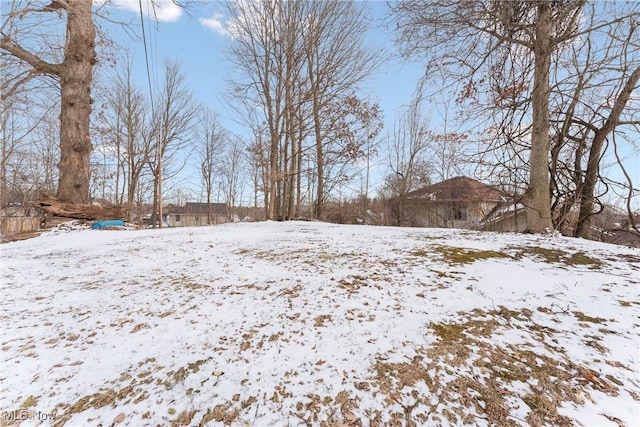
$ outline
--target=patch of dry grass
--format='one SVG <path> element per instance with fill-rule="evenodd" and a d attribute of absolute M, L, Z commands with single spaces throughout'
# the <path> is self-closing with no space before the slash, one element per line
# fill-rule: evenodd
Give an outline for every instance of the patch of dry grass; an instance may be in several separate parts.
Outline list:
<path fill-rule="evenodd" d="M 505 259 L 513 258 L 509 255 L 502 252 L 490 250 L 473 250 L 462 248 L 447 246 L 436 246 L 432 249 L 439 254 L 447 262 L 451 264 L 469 264 L 479 260 L 483 260 L 492 258 Z"/>
<path fill-rule="evenodd" d="M 558 414 L 558 407 L 568 400 L 580 404 L 589 398 L 589 390 L 594 389 L 616 396 L 621 382 L 598 377 L 593 370 L 572 361 L 561 351 L 555 351 L 556 357 L 552 358 L 531 348 L 512 345 L 494 345 L 491 338 L 506 328 L 516 327 L 515 324 L 502 325 L 499 319 L 517 322 L 517 327 L 527 330 L 544 346 L 543 335 L 553 332 L 531 321 L 532 312 L 526 309 L 518 311 L 501 307 L 490 311 L 475 310 L 471 313 L 463 314 L 465 320 L 455 323 L 439 323 L 429 325 L 438 340 L 430 347 L 416 348 L 417 355 L 408 361 L 391 363 L 379 359 L 374 366 L 372 378 L 366 388 L 372 387 L 385 396 L 386 412 L 396 403 L 412 401 L 411 416 L 406 419 L 408 406 L 403 403 L 404 412 L 395 415 L 407 425 L 406 420 L 410 419 L 413 423 L 447 421 L 453 424 L 472 424 L 478 415 L 492 425 L 508 426 L 517 425 L 509 416 L 514 397 L 530 407 L 525 421 L 531 425 L 572 426 L 570 418 Z M 429 396 L 416 392 L 421 382 L 429 391 Z M 514 389 L 522 388 L 526 383 L 530 393 L 516 393 Z M 436 402 L 432 401 L 434 395 L 438 397 Z M 455 401 L 459 405 L 449 405 Z"/>
<path fill-rule="evenodd" d="M 578 311 L 574 311 L 573 313 L 577 319 L 581 322 L 586 322 L 599 324 L 607 321 L 607 319 L 596 317 L 589 316 L 583 313 Z"/>
<path fill-rule="evenodd" d="M 592 269 L 599 269 L 603 266 L 602 262 L 598 259 L 590 257 L 582 252 L 572 253 L 558 249 L 552 249 L 535 246 L 519 246 L 507 248 L 516 251 L 514 258 L 516 259 L 520 259 L 525 256 L 532 256 L 535 258 L 540 259 L 548 263 L 562 264 L 566 266 L 586 266 Z"/>

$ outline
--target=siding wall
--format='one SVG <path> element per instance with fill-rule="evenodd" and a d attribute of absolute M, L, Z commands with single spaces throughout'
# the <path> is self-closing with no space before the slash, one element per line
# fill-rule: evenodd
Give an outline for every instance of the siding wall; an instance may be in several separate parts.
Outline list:
<path fill-rule="evenodd" d="M 207 214 L 202 215 L 202 214 L 197 215 L 193 214 L 169 214 L 167 220 L 169 226 L 174 227 L 186 227 L 203 226 L 207 225 Z M 212 217 L 212 224 L 220 224 L 228 222 L 226 215 L 221 215 L 214 214 Z"/>
<path fill-rule="evenodd" d="M 3 234 L 8 235 L 18 234 L 19 233 L 30 232 L 38 230 L 40 226 L 40 219 L 36 217 L 6 217 L 2 219 L 0 228 Z"/>
<path fill-rule="evenodd" d="M 450 202 L 431 202 L 411 200 L 405 201 L 405 221 L 407 226 L 422 227 L 449 228 L 459 228 L 470 229 L 477 228 L 480 222 L 495 205 L 493 202 L 472 202 L 458 205 Z M 458 219 L 453 216 L 454 206 L 456 210 L 461 208 L 466 209 L 466 219 L 462 214 Z"/>

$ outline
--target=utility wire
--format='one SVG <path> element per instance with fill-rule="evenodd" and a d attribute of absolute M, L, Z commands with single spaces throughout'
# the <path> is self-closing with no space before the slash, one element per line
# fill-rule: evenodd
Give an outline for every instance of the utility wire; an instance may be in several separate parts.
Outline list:
<path fill-rule="evenodd" d="M 148 84 L 151 104 L 152 115 L 154 115 L 154 104 L 153 97 L 151 80 L 150 75 L 150 71 L 147 46 L 145 30 L 143 14 L 142 0 L 139 0 L 139 4 L 141 23 L 143 39 L 146 67 Z"/>
<path fill-rule="evenodd" d="M 154 69 L 153 80 L 154 87 L 159 87 L 158 82 L 158 71 L 159 67 L 158 60 L 158 44 L 159 22 L 157 15 L 156 9 L 152 3 L 147 3 L 147 14 L 149 17 L 149 6 L 152 9 L 155 17 L 155 31 L 150 32 L 150 39 L 151 67 Z"/>

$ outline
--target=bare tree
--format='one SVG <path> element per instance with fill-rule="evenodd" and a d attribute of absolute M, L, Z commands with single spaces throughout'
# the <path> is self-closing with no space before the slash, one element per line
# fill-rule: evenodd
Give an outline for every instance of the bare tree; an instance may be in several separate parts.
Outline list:
<path fill-rule="evenodd" d="M 26 152 L 25 142 L 25 138 L 27 134 L 20 126 L 19 122 L 13 109 L 8 107 L 8 103 L 3 105 L 0 111 L 0 149 L 0 211 L 4 212 L 10 201 L 9 192 L 14 192 L 25 179 L 16 179 L 21 161 L 20 157 Z"/>
<path fill-rule="evenodd" d="M 609 136 L 619 125 L 623 124 L 621 118 L 634 90 L 639 87 L 640 77 L 640 57 L 636 57 L 635 63 L 624 63 L 620 73 L 622 77 L 619 81 L 619 85 L 615 90 L 616 95 L 612 105 L 607 106 L 608 113 L 604 117 L 604 122 L 599 126 L 594 126 L 589 129 L 594 132 L 591 141 L 584 182 L 580 189 L 579 197 L 580 203 L 580 211 L 575 233 L 579 237 L 589 237 L 590 222 L 594 211 L 594 194 L 600 171 L 603 147 Z M 632 23 L 628 38 L 637 40 L 640 33 L 638 29 L 640 25 L 637 21 Z M 640 126 L 640 120 L 630 120 L 626 125 L 634 126 L 636 131 Z M 624 43 L 623 50 L 633 49 L 637 51 L 637 47 L 630 47 L 628 43 Z M 628 55 L 622 55 L 626 62 Z"/>
<path fill-rule="evenodd" d="M 434 176 L 434 181 L 443 181 L 463 174 L 467 160 L 464 146 L 468 138 L 468 133 L 460 130 L 460 128 L 454 125 L 455 122 L 452 111 L 452 99 L 446 99 L 444 96 L 435 103 L 435 111 L 439 114 L 442 125 L 441 131 L 432 130 L 429 132 L 430 138 L 430 144 L 429 152 L 432 159 L 431 166 Z"/>
<path fill-rule="evenodd" d="M 325 189 L 325 166 L 326 136 L 334 129 L 325 129 L 326 117 L 329 112 L 344 95 L 354 91 L 360 82 L 370 74 L 379 65 L 380 55 L 365 44 L 364 40 L 367 30 L 366 5 L 353 2 L 310 2 L 312 11 L 306 28 L 303 32 L 306 61 L 305 67 L 308 75 L 310 96 L 312 104 L 312 125 L 315 142 L 317 170 L 317 181 L 315 215 L 317 219 L 322 217 L 323 203 L 327 193 Z"/>
<path fill-rule="evenodd" d="M 624 175 L 624 165 L 620 162 L 611 158 L 617 155 L 609 150 L 612 146 L 633 152 L 636 138 L 640 123 L 636 118 L 640 112 L 637 105 L 631 101 L 631 94 L 638 85 L 640 74 L 640 55 L 638 42 L 638 19 L 640 15 L 640 4 L 620 3 L 591 3 L 584 8 L 581 19 L 583 33 L 578 41 L 567 45 L 554 55 L 550 103 L 551 119 L 551 142 L 550 163 L 552 206 L 554 225 L 567 234 L 589 237 L 593 234 L 589 223 L 593 214 L 600 212 L 604 207 L 603 196 L 619 189 L 633 197 L 633 184 L 626 180 L 619 182 L 606 174 L 611 172 L 611 164 L 619 163 Z"/>
<path fill-rule="evenodd" d="M 191 132 L 197 114 L 196 105 L 190 92 L 184 82 L 185 78 L 177 62 L 165 60 L 164 80 L 162 90 L 157 102 L 153 109 L 153 116 L 151 120 L 151 125 L 147 132 L 147 139 L 152 144 L 148 164 L 154 179 L 152 224 L 162 226 L 162 184 L 166 174 L 166 163 L 183 149 Z M 182 159 L 181 163 L 184 167 L 186 159 Z"/>
<path fill-rule="evenodd" d="M 244 180 L 245 176 L 243 172 L 245 159 L 242 144 L 242 140 L 235 136 L 232 140 L 221 166 L 221 182 L 225 197 L 230 210 L 230 214 L 234 215 L 237 202 L 241 199 L 241 195 L 244 184 Z"/>
<path fill-rule="evenodd" d="M 258 125 L 252 127 L 254 134 L 254 142 L 248 146 L 246 152 L 247 161 L 251 169 L 251 176 L 253 191 L 254 217 L 258 219 L 258 193 L 266 194 L 265 188 L 267 188 L 269 180 L 268 172 L 269 168 L 268 155 L 268 148 L 265 140 L 266 130 Z M 265 219 L 267 216 L 265 212 Z"/>
<path fill-rule="evenodd" d="M 638 191 L 634 187 L 633 180 L 629 174 L 621 159 L 618 148 L 618 145 L 614 134 L 612 141 L 614 149 L 614 153 L 617 162 L 620 167 L 626 181 L 627 191 L 625 199 L 625 205 L 628 221 L 628 227 L 632 230 L 638 231 L 638 217 L 637 212 L 634 213 L 632 202 L 634 195 L 634 193 Z M 636 152 L 640 152 L 640 150 L 636 150 Z"/>
<path fill-rule="evenodd" d="M 212 196 L 220 177 L 222 168 L 222 156 L 226 147 L 227 139 L 227 135 L 226 131 L 221 124 L 217 115 L 209 110 L 205 110 L 201 115 L 199 128 L 196 132 L 197 138 L 197 146 L 196 151 L 200 167 L 202 183 L 206 198 L 207 208 L 207 224 L 212 224 Z"/>
<path fill-rule="evenodd" d="M 230 59 L 237 66 L 238 72 L 231 85 L 234 104 L 237 110 L 248 117 L 248 124 L 266 130 L 266 144 L 268 148 L 268 179 L 264 188 L 267 219 L 290 218 L 299 214 L 304 185 L 303 179 L 313 179 L 317 186 L 315 190 L 315 217 L 321 217 L 323 200 L 326 196 L 327 156 L 326 147 L 333 142 L 328 137 L 338 131 L 328 127 L 332 120 L 328 118 L 369 73 L 377 62 L 376 54 L 364 45 L 366 26 L 363 4 L 351 2 L 227 2 L 227 10 L 230 17 L 232 40 Z M 312 149 L 315 153 L 313 178 L 303 171 L 303 158 L 309 159 Z"/>
<path fill-rule="evenodd" d="M 92 18 L 92 2 L 80 0 L 51 0 L 53 1 L 28 3 L 13 2 L 2 25 L 0 48 L 6 53 L 15 57 L 28 66 L 23 74 L 15 77 L 3 96 L 12 93 L 35 76 L 42 75 L 55 77 L 59 81 L 61 102 L 60 119 L 60 146 L 61 156 L 59 166 L 58 199 L 74 203 L 89 203 L 89 164 L 92 147 L 89 128 L 91 109 L 91 84 L 93 67 L 96 62 L 95 41 L 95 30 Z M 39 52 L 30 50 L 21 41 L 20 25 L 24 22 L 32 24 L 30 31 L 35 31 L 33 15 L 54 14 L 66 17 L 66 34 L 64 46 L 59 46 L 64 52 L 64 59 L 60 62 L 53 62 L 54 56 L 46 57 L 43 50 Z M 30 14 L 29 20 L 24 18 Z"/>
<path fill-rule="evenodd" d="M 59 157 L 59 121 L 52 117 L 52 112 L 58 110 L 54 100 L 47 98 L 41 100 L 30 97 L 23 97 L 17 98 L 15 94 L 4 103 L 0 113 L 0 137 L 2 141 L 2 156 L 0 164 L 2 183 L 0 192 L 2 200 L 13 189 L 18 191 L 24 195 L 23 201 L 32 201 L 31 196 L 37 196 L 36 191 L 54 192 L 57 185 L 58 177 L 57 165 Z M 23 191 L 30 187 L 33 191 Z"/>
<path fill-rule="evenodd" d="M 282 47 L 278 42 L 277 30 L 281 21 L 281 11 L 277 10 L 278 2 L 234 2 L 228 1 L 226 6 L 231 24 L 232 42 L 229 58 L 236 66 L 238 71 L 237 76 L 231 83 L 231 106 L 237 105 L 237 112 L 246 114 L 250 125 L 257 125 L 263 121 L 268 134 L 267 142 L 269 149 L 267 179 L 264 190 L 267 219 L 275 219 L 277 215 L 276 197 L 278 182 L 282 181 L 280 148 L 284 137 L 283 115 L 286 78 L 284 68 L 285 61 Z M 262 115 L 259 119 L 254 118 L 258 114 Z M 239 98 L 236 94 L 243 94 Z"/>
<path fill-rule="evenodd" d="M 418 99 L 414 99 L 410 105 L 402 110 L 395 123 L 388 150 L 390 175 L 386 179 L 385 197 L 403 197 L 409 192 L 429 183 L 429 176 L 433 167 L 427 155 L 432 142 L 427 118 L 423 114 Z"/>
<path fill-rule="evenodd" d="M 431 141 L 427 118 L 423 115 L 418 98 L 414 98 L 411 103 L 399 113 L 394 125 L 393 134 L 390 139 L 387 151 L 389 158 L 389 173 L 386 177 L 382 188 L 380 192 L 382 197 L 387 199 L 397 198 L 399 206 L 397 213 L 401 216 L 395 220 L 398 225 L 405 225 L 404 212 L 404 200 L 407 193 L 430 183 L 430 175 L 433 168 L 428 157 Z"/>
<path fill-rule="evenodd" d="M 550 140 L 550 119 L 549 104 L 552 55 L 580 34 L 579 19 L 586 0 L 575 0 L 559 3 L 544 1 L 529 2 L 521 1 L 506 2 L 489 0 L 485 1 L 468 0 L 464 1 L 441 0 L 427 3 L 402 1 L 392 7 L 396 15 L 400 31 L 400 39 L 406 54 L 428 54 L 433 64 L 445 71 L 449 77 L 457 77 L 466 82 L 461 91 L 461 98 L 473 98 L 481 88 L 483 83 L 492 81 L 489 77 L 493 71 L 508 68 L 521 82 L 522 70 L 517 69 L 521 60 L 509 63 L 499 62 L 508 52 L 517 52 L 518 58 L 527 58 L 535 65 L 532 72 L 533 84 L 530 92 L 531 100 L 531 123 L 529 162 L 529 185 L 527 199 L 527 228 L 533 232 L 542 232 L 553 228 L 551 210 L 548 163 Z M 501 90 L 524 92 L 528 87 L 521 88 L 513 84 L 515 80 L 511 79 L 500 85 Z"/>
<path fill-rule="evenodd" d="M 322 196 L 315 194 L 316 198 L 326 199 L 335 198 L 336 193 L 340 193 L 356 191 L 357 179 L 366 173 L 368 155 L 377 147 L 378 142 L 377 137 L 382 128 L 381 111 L 378 105 L 351 94 L 345 96 L 325 107 L 323 118 L 323 150 L 324 192 Z"/>
<path fill-rule="evenodd" d="M 38 190 L 52 193 L 57 186 L 59 170 L 57 167 L 60 156 L 60 145 L 58 139 L 60 122 L 53 117 L 48 116 L 44 116 L 35 130 L 32 140 L 33 145 L 31 149 L 32 156 L 37 164 L 37 172 L 32 175 L 38 177 L 34 183 Z"/>
<path fill-rule="evenodd" d="M 107 131 L 107 138 L 109 138 L 109 149 L 117 160 L 116 189 L 116 195 L 120 190 L 120 177 L 122 177 L 123 189 L 122 194 L 126 194 L 126 203 L 127 219 L 131 221 L 134 217 L 136 194 L 139 182 L 149 158 L 151 147 L 151 138 L 144 138 L 143 129 L 146 120 L 145 111 L 149 107 L 142 92 L 133 81 L 133 64 L 131 55 L 126 54 L 116 71 L 106 96 L 106 112 L 103 117 Z M 116 203 L 120 202 L 117 196 Z"/>

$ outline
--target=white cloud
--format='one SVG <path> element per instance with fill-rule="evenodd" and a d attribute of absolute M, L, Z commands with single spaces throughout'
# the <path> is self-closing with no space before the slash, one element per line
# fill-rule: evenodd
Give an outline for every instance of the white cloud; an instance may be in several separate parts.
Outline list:
<path fill-rule="evenodd" d="M 152 19 L 156 19 L 160 22 L 175 22 L 180 18 L 183 12 L 182 8 L 173 3 L 172 0 L 156 0 L 152 2 L 151 0 L 142 0 L 142 8 L 143 14 Z M 139 1 L 133 0 L 111 0 L 112 5 L 119 8 L 128 10 L 136 13 L 140 13 L 140 5 Z"/>
<path fill-rule="evenodd" d="M 215 13 L 209 18 L 200 18 L 199 21 L 202 25 L 210 29 L 214 32 L 223 36 L 228 36 L 229 32 L 221 14 Z"/>

